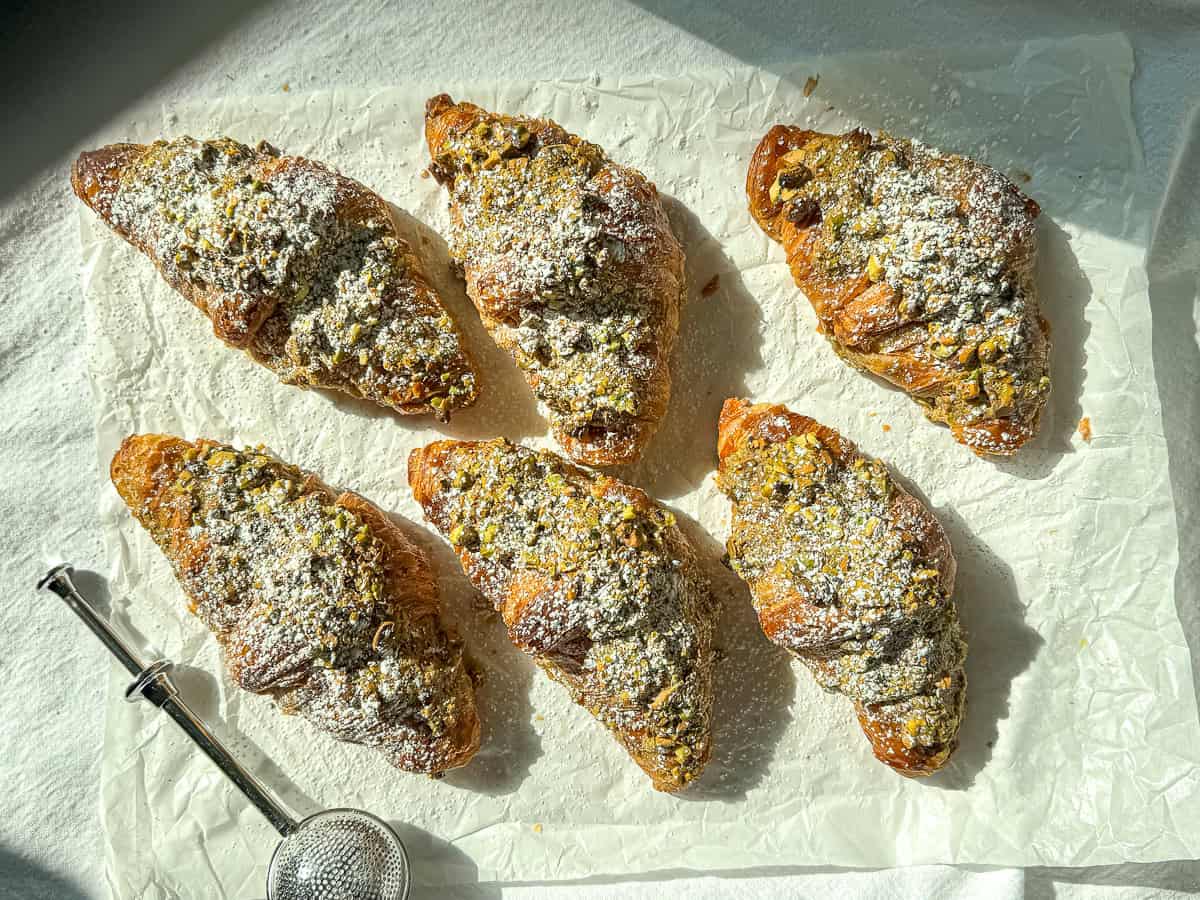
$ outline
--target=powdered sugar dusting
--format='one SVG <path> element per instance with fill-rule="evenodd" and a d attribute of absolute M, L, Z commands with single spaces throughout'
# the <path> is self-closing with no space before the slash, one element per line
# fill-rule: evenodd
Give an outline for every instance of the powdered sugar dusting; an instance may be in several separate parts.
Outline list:
<path fill-rule="evenodd" d="M 466 749 L 452 745 L 463 717 L 474 718 L 459 649 L 446 638 L 435 613 L 395 593 L 397 586 L 388 571 L 400 564 L 372 526 L 305 474 L 258 449 L 237 450 L 226 445 L 178 443 L 171 460 L 151 476 L 164 482 L 165 493 L 151 494 L 149 504 L 169 504 L 174 514 L 165 527 L 154 506 L 134 510 L 164 550 L 180 546 L 179 514 L 188 522 L 184 545 L 195 551 L 169 554 L 195 614 L 218 636 L 231 678 L 243 689 L 273 695 L 285 712 L 297 711 L 335 737 L 376 747 L 400 768 L 421 772 L 439 772 Z"/>
<path fill-rule="evenodd" d="M 964 644 L 953 599 L 953 559 L 930 556 L 928 515 L 910 496 L 899 496 L 885 465 L 851 450 L 846 444 L 830 448 L 804 418 L 789 415 L 782 407 L 762 407 L 747 414 L 747 431 L 737 437 L 737 449 L 722 460 L 718 483 L 733 503 L 733 526 L 728 548 L 734 571 L 750 584 L 768 636 L 804 660 L 822 687 L 846 695 L 877 718 L 902 725 L 899 736 L 905 747 L 951 744 L 961 715 Z"/>
<path fill-rule="evenodd" d="M 182 289 L 212 317 L 218 335 L 238 346 L 247 346 L 253 356 L 290 383 L 337 388 L 407 412 L 431 410 L 442 415 L 475 399 L 475 378 L 453 323 L 422 274 L 418 260 L 398 236 L 385 204 L 362 186 L 314 162 L 284 156 L 263 143 L 253 149 L 227 138 L 204 142 L 183 138 L 154 144 L 125 172 L 111 207 L 113 225 L 144 247 L 171 284 Z"/>
<path fill-rule="evenodd" d="M 433 152 L 436 172 L 449 186 L 453 215 L 449 242 L 452 257 L 465 271 L 469 290 L 495 340 L 512 354 L 540 399 L 547 405 L 555 431 L 610 448 L 629 438 L 639 421 L 661 416 L 658 383 L 667 384 L 666 362 L 674 336 L 682 283 L 682 254 L 653 190 L 639 172 L 610 162 L 600 148 L 570 135 L 551 123 L 481 113 L 481 120 L 466 132 L 453 132 Z"/>
<path fill-rule="evenodd" d="M 714 608 L 707 581 L 672 516 L 639 491 L 611 479 L 586 473 L 546 451 L 532 451 L 500 440 L 482 444 L 453 444 L 435 474 L 436 494 L 424 502 L 428 517 L 457 548 L 468 575 L 503 614 L 513 642 L 533 655 L 551 676 L 569 686 L 575 699 L 610 728 L 642 765 L 676 788 L 697 777 L 709 756 Z"/>

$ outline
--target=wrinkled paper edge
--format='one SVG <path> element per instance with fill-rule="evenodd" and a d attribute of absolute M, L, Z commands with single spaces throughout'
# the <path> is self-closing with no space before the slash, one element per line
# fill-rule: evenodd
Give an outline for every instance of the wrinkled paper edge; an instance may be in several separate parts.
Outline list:
<path fill-rule="evenodd" d="M 572 877 L 600 872 L 626 874 L 662 868 L 668 861 L 671 866 L 708 870 L 716 865 L 725 868 L 802 863 L 866 865 L 967 862 L 987 864 L 1094 864 L 1124 860 L 1148 860 L 1195 855 L 1195 845 L 1181 822 L 1172 821 L 1169 796 L 1164 796 L 1164 833 L 1157 839 L 1142 836 L 1100 848 L 1054 846 L 1052 837 L 1033 841 L 1029 847 L 996 847 L 994 857 L 963 859 L 951 844 L 939 846 L 925 854 L 919 847 L 893 848 L 893 855 L 869 856 L 874 848 L 855 847 L 852 839 L 817 856 L 801 854 L 793 861 L 775 847 L 726 847 L 720 833 L 706 833 L 704 843 L 678 847 L 668 833 L 655 841 L 647 841 L 643 826 L 631 826 L 627 837 L 623 828 L 609 825 L 574 829 L 569 834 L 545 832 L 532 837 L 527 823 L 501 823 L 456 843 L 468 856 L 485 855 L 485 847 L 503 845 L 510 859 L 521 858 L 519 872 L 479 870 L 479 878 L 508 879 L 539 876 L 521 873 L 553 873 L 554 877 Z M 1113 77 L 1122 79 L 1127 91 L 1132 59 L 1127 42 L 1122 38 L 1089 38 L 1097 54 L 1116 54 L 1123 64 L 1114 67 Z M 135 833 L 142 824 L 143 814 L 120 815 L 123 798 L 106 797 L 105 816 L 110 838 L 115 828 L 131 827 Z M 1179 806 L 1196 810 L 1195 783 L 1177 783 Z M 1179 690 L 1178 702 L 1185 705 L 1182 719 L 1195 718 L 1195 700 L 1189 691 Z M 106 731 L 106 747 L 115 729 L 125 729 L 128 717 L 111 713 Z M 141 743 L 165 739 L 160 726 L 154 723 L 143 729 Z M 598 845 L 620 850 L 602 864 L 592 859 Z M 154 869 L 158 863 L 146 847 L 134 867 Z M 805 67 L 817 71 L 835 69 L 839 60 L 818 60 Z M 110 842 L 110 872 L 130 861 L 123 851 L 119 860 Z M 1127 288 L 1132 298 L 1143 295 L 1144 273 Z M 561 81 L 564 90 L 596 86 L 592 81 Z M 117 774 L 106 759 L 105 785 L 115 784 Z M 450 882 L 471 874 L 466 869 L 457 872 L 451 867 L 445 871 Z M 115 560 L 120 554 L 111 544 L 113 535 L 105 530 Z M 1132 134 L 1132 121 L 1127 109 L 1121 110 Z M 233 813 L 234 822 L 245 821 L 245 814 Z M 107 470 L 107 459 L 99 459 L 102 470 Z M 898 837 L 904 826 L 898 822 L 896 829 Z M 145 892 L 138 896 L 161 896 Z M 1200 821 L 1190 816 L 1185 822 Z M 1168 834 L 1172 824 L 1176 835 Z M 241 802 L 236 797 L 230 807 Z"/>

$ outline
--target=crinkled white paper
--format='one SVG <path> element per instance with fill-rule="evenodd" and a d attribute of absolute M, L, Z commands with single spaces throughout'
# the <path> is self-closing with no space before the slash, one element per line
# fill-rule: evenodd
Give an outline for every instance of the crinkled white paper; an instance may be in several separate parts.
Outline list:
<path fill-rule="evenodd" d="M 110 489 L 101 500 L 117 617 L 178 664 L 183 692 L 245 761 L 301 815 L 329 806 L 357 805 L 395 822 L 409 847 L 418 884 L 553 879 L 683 868 L 938 863 L 1081 865 L 1197 856 L 1200 851 L 1200 739 L 1189 659 L 1173 603 L 1176 533 L 1152 360 L 1144 253 L 1147 217 L 1138 195 L 1141 161 L 1127 107 L 1133 56 L 1122 37 L 1106 37 L 982 50 L 816 60 L 781 74 L 748 69 L 697 72 L 668 78 L 425 86 L 217 101 L 173 110 L 114 138 L 226 134 L 330 162 L 412 214 L 404 221 L 484 369 L 482 401 L 446 427 L 331 395 L 293 389 L 212 338 L 207 320 L 163 285 L 150 264 L 83 212 L 100 465 L 133 430 L 259 443 L 406 518 L 435 561 L 448 617 L 487 674 L 479 696 L 485 736 L 477 759 L 439 782 L 398 772 L 369 750 L 337 742 L 225 683 L 212 637 L 187 613 L 167 563 Z M 445 259 L 445 196 L 423 172 L 422 103 L 440 89 L 501 111 L 551 117 L 644 171 L 667 197 L 671 219 L 686 247 L 691 298 L 683 316 L 670 412 L 642 462 L 617 473 L 675 507 L 708 558 L 725 609 L 713 760 L 703 781 L 681 796 L 660 795 L 605 731 L 507 643 L 501 622 L 468 586 L 447 548 L 424 526 L 404 480 L 408 450 L 440 436 L 508 438 L 549 445 L 546 426 L 514 365 L 491 345 Z M 749 219 L 742 184 L 757 139 L 781 120 L 833 131 L 861 122 L 987 159 L 1021 182 L 1043 207 L 1039 277 L 1043 307 L 1052 325 L 1054 389 L 1040 436 L 1013 462 L 986 462 L 958 445 L 901 394 L 846 368 L 814 329 L 814 315 L 791 282 L 781 251 Z M 727 395 L 783 402 L 832 426 L 885 460 L 936 510 L 959 557 L 957 600 L 970 637 L 968 716 L 952 766 L 931 780 L 908 781 L 874 761 L 845 700 L 821 692 L 802 668 L 758 633 L 745 588 L 719 565 L 729 508 L 714 486 L 716 412 Z M 155 711 L 117 702 L 124 678 L 115 675 L 104 754 L 103 810 L 111 882 L 118 898 L 240 898 L 261 895 L 274 833 Z M 1081 416 L 1091 418 L 1091 443 L 1075 434 Z"/>

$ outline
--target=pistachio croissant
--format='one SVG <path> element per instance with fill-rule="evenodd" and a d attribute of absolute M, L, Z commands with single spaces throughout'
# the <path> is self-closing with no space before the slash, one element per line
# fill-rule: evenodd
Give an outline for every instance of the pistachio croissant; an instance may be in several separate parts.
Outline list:
<path fill-rule="evenodd" d="M 426 135 L 434 176 L 450 191 L 450 253 L 465 275 L 467 291 L 495 341 L 513 356 L 539 400 L 546 405 L 556 439 L 572 459 L 590 465 L 614 465 L 636 461 L 666 411 L 670 392 L 669 362 L 684 296 L 684 252 L 671 230 L 654 185 L 639 172 L 609 160 L 601 148 L 563 130 L 553 121 L 500 115 L 440 94 L 427 102 Z"/>
<path fill-rule="evenodd" d="M 905 776 L 927 775 L 944 765 L 955 748 L 965 703 L 965 643 L 952 596 L 956 565 L 946 534 L 923 504 L 896 484 L 883 463 L 865 456 L 834 430 L 782 407 L 729 399 L 720 418 L 718 487 L 733 501 L 733 518 L 728 550 L 733 570 L 748 583 L 765 635 L 797 656 L 825 689 L 851 698 L 876 757 Z"/>
<path fill-rule="evenodd" d="M 823 331 L 836 351 L 851 364 L 883 378 L 911 394 L 931 420 L 948 425 L 956 439 L 979 454 L 1012 455 L 1035 433 L 1050 389 L 1048 326 L 1040 314 L 1033 274 L 1038 206 L 998 171 L 963 156 L 942 153 L 917 142 L 859 130 L 835 136 L 777 124 L 760 142 L 750 163 L 747 184 L 751 213 L 765 231 L 784 246 L 795 282 L 811 301 Z"/>
<path fill-rule="evenodd" d="M 230 678 L 242 689 L 272 696 L 285 713 L 299 713 L 336 739 L 369 745 L 405 771 L 434 774 L 466 764 L 479 748 L 480 732 L 473 690 L 458 643 L 442 627 L 435 581 L 426 558 L 380 510 L 355 493 L 334 493 L 315 476 L 284 463 L 260 449 L 239 450 L 206 440 L 192 442 L 166 435 L 130 435 L 111 461 L 111 479 L 125 503 L 171 562 L 192 611 L 217 637 Z"/>
<path fill-rule="evenodd" d="M 388 204 L 366 187 L 316 162 L 280 153 L 263 142 L 253 149 L 227 138 L 202 142 L 187 137 L 150 144 L 115 144 L 81 154 L 71 171 L 74 192 L 122 237 L 152 260 L 168 284 L 210 317 L 216 336 L 272 370 L 286 383 L 327 388 L 369 399 L 404 414 L 433 413 L 441 418 L 476 399 L 476 374 L 455 325 L 410 246 L 399 237 Z"/>
<path fill-rule="evenodd" d="M 501 439 L 488 442 L 439 441 L 411 453 L 408 480 L 428 519 L 454 546 L 467 575 L 501 613 L 511 640 L 610 730 L 660 791 L 677 791 L 697 777 L 709 759 L 715 605 L 694 553 L 671 514 L 634 487 L 572 466 L 550 452 L 524 449 Z"/>

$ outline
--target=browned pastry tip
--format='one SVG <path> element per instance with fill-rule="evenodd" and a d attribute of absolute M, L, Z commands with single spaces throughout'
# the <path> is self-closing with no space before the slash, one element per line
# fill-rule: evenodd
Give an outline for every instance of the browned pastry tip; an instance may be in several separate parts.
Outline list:
<path fill-rule="evenodd" d="M 876 757 L 905 776 L 928 775 L 945 764 L 955 748 L 965 705 L 964 644 L 952 596 L 957 565 L 944 530 L 925 506 L 893 480 L 885 465 L 864 455 L 836 430 L 778 404 L 755 404 L 735 398 L 725 402 L 718 427 L 719 487 L 733 502 L 733 521 L 728 546 L 732 568 L 749 584 L 762 629 L 769 639 L 789 650 L 809 668 L 821 686 L 850 698 Z"/>
<path fill-rule="evenodd" d="M 443 93 L 429 98 L 426 103 L 425 126 L 426 143 L 434 163 L 430 168 L 431 173 L 442 183 L 452 182 L 457 169 L 438 167 L 437 160 L 448 141 L 455 137 L 462 137 L 482 123 L 495 123 L 505 125 L 521 124 L 540 145 L 584 143 L 580 138 L 568 132 L 552 120 L 539 118 L 495 113 L 468 101 L 454 101 L 450 94 Z"/>
<path fill-rule="evenodd" d="M 352 491 L 336 494 L 316 476 L 279 461 L 260 449 L 241 450 L 203 439 L 192 442 L 168 435 L 145 434 L 128 436 L 112 459 L 110 474 L 119 494 L 171 563 L 188 599 L 189 609 L 216 635 L 231 681 L 243 689 L 272 696 L 283 713 L 299 713 L 333 737 L 378 749 L 392 764 L 407 771 L 434 774 L 466 764 L 480 747 L 480 727 L 471 683 L 456 636 L 442 626 L 436 582 L 426 556 L 385 513 Z"/>
<path fill-rule="evenodd" d="M 556 431 L 555 436 L 557 441 L 571 459 L 588 466 L 601 467 L 625 464 L 636 460 L 656 429 L 657 422 L 635 420 L 624 423 L 620 432 L 602 428 L 585 428 L 573 433 Z"/>
<path fill-rule="evenodd" d="M 739 398 L 728 398 L 723 405 L 718 424 L 718 456 L 723 460 L 748 440 L 759 438 L 768 443 L 786 439 L 793 434 L 814 433 L 839 461 L 846 461 L 855 451 L 855 446 L 834 430 L 809 417 L 791 411 L 781 404 L 755 404 L 748 400 Z"/>
<path fill-rule="evenodd" d="M 745 183 L 751 215 L 766 233 L 784 247 L 793 278 L 817 313 L 818 329 L 849 364 L 878 376 L 911 395 L 931 420 L 948 426 L 956 440 L 981 455 L 1011 455 L 1036 433 L 1050 387 L 1048 328 L 1040 313 L 1033 275 L 1039 205 L 996 170 L 968 158 L 939 152 L 913 141 L 858 129 L 839 136 L 793 126 L 776 125 L 762 138 L 751 159 Z"/>
<path fill-rule="evenodd" d="M 924 744 L 905 743 L 910 736 L 906 727 L 906 720 L 899 719 L 884 707 L 876 707 L 855 703 L 855 711 L 861 728 L 871 744 L 873 755 L 880 761 L 905 777 L 916 778 L 932 775 L 945 766 L 958 747 L 957 734 L 952 739 Z M 965 673 L 960 669 L 944 676 L 945 683 L 941 689 L 949 698 L 960 698 L 965 696 Z"/>
<path fill-rule="evenodd" d="M 410 485 L 428 520 L 452 543 L 466 575 L 499 611 L 512 641 L 608 729 L 660 791 L 679 791 L 697 777 L 710 757 L 714 626 L 717 611 L 694 553 L 671 514 L 638 489 L 571 464 L 546 451 L 532 451 L 501 440 L 483 442 L 439 441 L 413 451 L 408 460 Z"/>
<path fill-rule="evenodd" d="M 173 450 L 179 452 L 188 445 L 186 441 L 168 435 L 154 434 L 131 434 L 124 439 L 110 462 L 110 477 L 120 496 L 129 507 L 136 511 L 156 488 L 168 472 L 170 465 L 168 454 Z"/>
<path fill-rule="evenodd" d="M 145 151 L 145 145 L 130 143 L 119 143 L 105 146 L 95 150 L 81 152 L 71 167 L 71 185 L 76 196 L 104 219 L 108 221 L 112 201 L 118 188 L 122 170 Z"/>
<path fill-rule="evenodd" d="M 444 111 L 454 105 L 454 101 L 449 94 L 443 92 L 427 99 L 425 107 L 426 125 L 428 127 L 430 121 L 437 118 Z"/>
<path fill-rule="evenodd" d="M 171 491 L 183 453 L 192 445 L 183 439 L 164 434 L 134 434 L 126 437 L 110 462 L 110 478 L 119 495 L 141 525 L 162 535 L 164 553 L 173 560 L 180 571 L 195 571 L 203 565 L 207 546 L 206 538 L 192 538 L 189 531 L 191 508 L 186 496 Z"/>
<path fill-rule="evenodd" d="M 440 440 L 414 449 L 409 453 L 407 461 L 407 477 L 414 499 L 420 506 L 424 507 L 431 502 L 438 489 L 436 481 L 439 470 L 454 448 L 464 443 L 451 440 Z"/>
<path fill-rule="evenodd" d="M 448 93 L 442 93 L 429 98 L 426 103 L 424 124 L 427 146 L 432 154 L 435 149 L 439 147 L 453 134 L 467 131 L 483 116 L 490 115 L 479 106 L 468 102 L 456 102 Z"/>
<path fill-rule="evenodd" d="M 752 156 L 747 175 L 746 188 L 752 216 L 762 228 L 778 240 L 777 228 L 783 224 L 778 218 L 782 205 L 770 199 L 770 189 L 777 176 L 780 158 L 790 151 L 804 146 L 818 132 L 793 126 L 778 124 L 771 128 L 758 144 Z"/>

